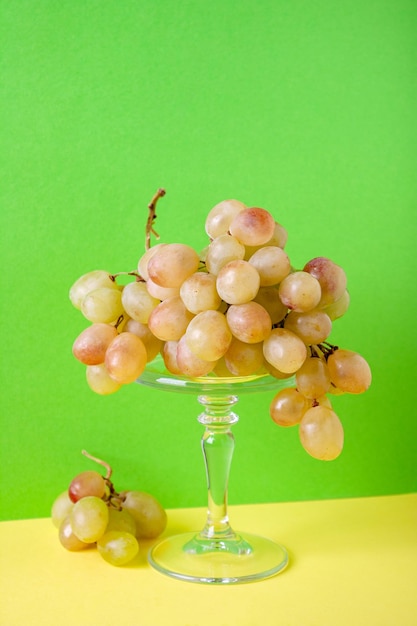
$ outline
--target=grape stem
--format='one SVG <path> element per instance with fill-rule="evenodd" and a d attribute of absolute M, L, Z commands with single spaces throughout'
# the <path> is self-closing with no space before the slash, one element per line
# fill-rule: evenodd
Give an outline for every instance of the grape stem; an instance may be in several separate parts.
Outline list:
<path fill-rule="evenodd" d="M 148 205 L 149 213 L 146 225 L 146 230 L 145 249 L 149 251 L 150 245 L 150 239 L 152 234 L 159 240 L 159 234 L 154 230 L 153 225 L 154 221 L 156 218 L 156 205 L 158 200 L 166 194 L 166 191 L 160 187 L 156 192 Z"/>
<path fill-rule="evenodd" d="M 109 275 L 110 279 L 114 282 L 116 282 L 117 277 L 124 275 L 127 276 L 133 276 L 135 277 L 137 281 L 143 281 L 144 283 L 144 280 L 136 270 L 133 270 L 128 272 L 126 271 L 119 272 L 115 274 Z"/>
<path fill-rule="evenodd" d="M 121 510 L 121 505 L 125 498 L 124 496 L 118 493 L 115 489 L 113 484 L 111 480 L 112 470 L 111 466 L 103 460 L 93 456 L 85 450 L 82 450 L 82 454 L 91 460 L 103 466 L 106 470 L 106 474 L 104 480 L 108 487 L 109 492 L 107 495 L 103 496 L 103 500 L 107 503 L 108 506 L 117 510 Z"/>
<path fill-rule="evenodd" d="M 93 456 L 86 451 L 87 450 L 82 450 L 82 454 L 91 460 L 92 460 L 101 465 L 106 469 L 106 473 L 105 477 L 104 477 L 106 481 L 110 481 L 110 480 L 112 473 L 112 469 L 110 465 L 106 462 L 98 458 Z"/>

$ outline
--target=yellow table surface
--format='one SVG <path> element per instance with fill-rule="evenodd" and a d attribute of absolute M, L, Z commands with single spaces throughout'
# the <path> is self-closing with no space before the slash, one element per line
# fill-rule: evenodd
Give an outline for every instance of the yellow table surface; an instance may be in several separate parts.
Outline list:
<path fill-rule="evenodd" d="M 290 565 L 281 573 L 267 580 L 246 584 L 216 586 L 179 581 L 158 573 L 147 564 L 146 553 L 150 544 L 143 544 L 141 553 L 133 563 L 122 568 L 112 566 L 103 561 L 95 549 L 77 553 L 66 552 L 58 542 L 56 530 L 49 519 L 13 521 L 0 523 L 1 552 L 0 626 L 76 626 L 305 626 L 417 626 L 417 494 L 394 496 L 288 503 L 230 506 L 229 515 L 233 528 L 271 538 L 285 545 L 290 553 Z M 169 524 L 165 534 L 201 529 L 205 521 L 205 508 L 168 510 Z"/>

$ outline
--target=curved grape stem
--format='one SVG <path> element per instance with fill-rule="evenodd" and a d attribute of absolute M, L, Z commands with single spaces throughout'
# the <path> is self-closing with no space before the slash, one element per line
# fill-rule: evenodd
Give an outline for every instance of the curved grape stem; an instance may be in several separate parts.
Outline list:
<path fill-rule="evenodd" d="M 85 450 L 82 450 L 82 454 L 91 460 L 103 466 L 106 470 L 105 480 L 109 482 L 112 474 L 112 469 L 110 465 L 106 462 L 103 460 L 93 456 Z"/>
<path fill-rule="evenodd" d="M 131 270 L 133 271 L 124 271 L 118 272 L 115 274 L 108 275 L 113 282 L 116 282 L 117 277 L 122 276 L 134 276 L 136 279 L 136 281 L 141 282 L 139 281 L 145 282 L 141 275 L 135 270 Z"/>
<path fill-rule="evenodd" d="M 150 245 L 150 238 L 152 233 L 158 240 L 160 235 L 153 229 L 153 223 L 156 218 L 156 205 L 159 198 L 163 197 L 166 193 L 165 189 L 160 188 L 156 192 L 148 205 L 149 213 L 146 225 L 145 249 L 149 251 Z"/>
<path fill-rule="evenodd" d="M 103 466 L 106 470 L 106 474 L 103 478 L 108 488 L 108 494 L 103 495 L 103 499 L 107 504 L 108 506 L 116 509 L 120 511 L 122 507 L 122 503 L 125 499 L 125 497 L 116 491 L 113 484 L 111 480 L 112 470 L 111 466 L 107 462 L 92 455 L 85 450 L 82 450 L 82 454 L 91 460 Z"/>

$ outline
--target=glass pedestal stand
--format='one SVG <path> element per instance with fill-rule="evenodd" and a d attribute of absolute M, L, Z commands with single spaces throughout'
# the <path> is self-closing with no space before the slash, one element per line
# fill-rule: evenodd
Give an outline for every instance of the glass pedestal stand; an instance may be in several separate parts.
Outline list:
<path fill-rule="evenodd" d="M 230 525 L 227 510 L 228 481 L 235 442 L 231 428 L 239 419 L 233 409 L 241 393 L 268 391 L 276 392 L 281 388 L 294 382 L 289 379 L 282 381 L 267 375 L 239 378 L 204 377 L 196 379 L 175 376 L 165 372 L 163 362 L 156 360 L 148 366 L 138 382 L 160 390 L 194 394 L 204 409 L 197 419 L 205 427 L 201 441 L 206 470 L 208 491 L 208 506 L 206 523 L 201 532 L 189 532 L 165 538 L 152 548 L 148 557 L 150 564 L 161 573 L 181 580 L 202 583 L 223 584 L 244 583 L 271 577 L 284 569 L 288 563 L 288 554 L 284 547 L 268 539 L 251 534 L 235 532 Z"/>

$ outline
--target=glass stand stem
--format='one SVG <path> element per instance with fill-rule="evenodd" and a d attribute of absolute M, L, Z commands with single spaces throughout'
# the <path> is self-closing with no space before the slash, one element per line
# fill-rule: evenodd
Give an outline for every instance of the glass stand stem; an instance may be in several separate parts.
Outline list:
<path fill-rule="evenodd" d="M 206 471 L 208 494 L 208 508 L 205 526 L 200 533 L 190 532 L 164 539 L 153 547 L 149 554 L 149 561 L 154 568 L 163 573 L 178 579 L 193 582 L 223 584 L 249 582 L 269 577 L 284 569 L 288 562 L 288 556 L 285 548 L 271 540 L 247 533 L 238 534 L 233 531 L 229 522 L 227 507 L 228 483 L 235 442 L 231 427 L 240 418 L 231 410 L 238 400 L 236 395 L 198 395 L 198 401 L 205 409 L 197 418 L 205 428 L 201 441 Z"/>
<path fill-rule="evenodd" d="M 183 547 L 188 553 L 199 554 L 208 552 L 225 551 L 235 554 L 249 554 L 252 547 L 231 529 L 227 509 L 228 483 L 235 443 L 234 437 L 230 427 L 238 421 L 238 415 L 231 410 L 238 400 L 236 396 L 215 397 L 199 396 L 198 400 L 204 407 L 204 412 L 197 418 L 205 427 L 201 442 L 206 471 L 208 494 L 208 506 L 206 523 L 202 531 L 190 542 Z"/>

